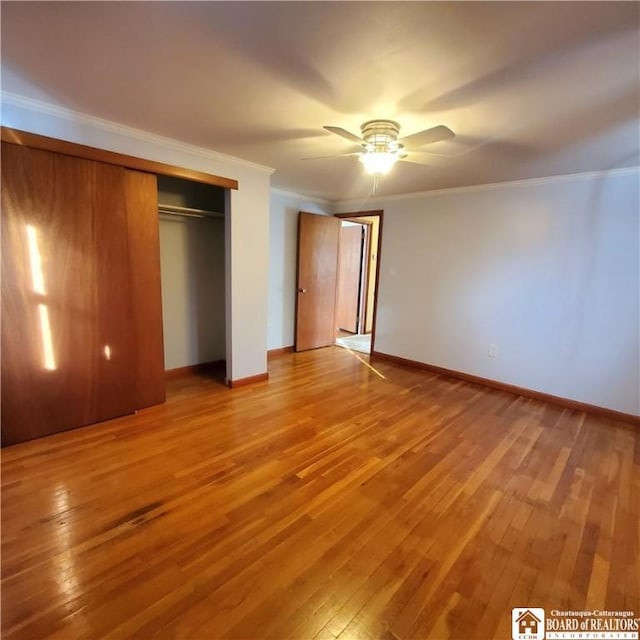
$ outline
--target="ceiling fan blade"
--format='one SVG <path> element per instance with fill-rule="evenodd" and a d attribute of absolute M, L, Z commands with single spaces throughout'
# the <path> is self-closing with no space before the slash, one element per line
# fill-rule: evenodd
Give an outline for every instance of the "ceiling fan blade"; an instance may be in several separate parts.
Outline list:
<path fill-rule="evenodd" d="M 356 153 L 336 154 L 319 156 L 302 158 L 302 160 L 311 160 L 331 158 L 338 158 L 347 157 L 360 156 L 362 152 L 354 152 Z"/>
<path fill-rule="evenodd" d="M 340 127 L 330 126 L 324 126 L 323 128 L 328 131 L 346 139 L 350 141 L 355 142 L 359 144 L 363 144 L 363 139 L 348 131 Z"/>
<path fill-rule="evenodd" d="M 418 154 L 427 155 L 431 156 L 435 158 L 439 158 L 451 160 L 455 159 L 459 154 L 446 154 L 436 153 L 428 150 L 420 149 L 404 149 L 411 155 Z"/>
<path fill-rule="evenodd" d="M 421 146 L 426 144 L 433 143 L 449 139 L 456 135 L 447 127 L 443 125 L 440 125 L 423 131 L 412 134 L 398 141 L 406 147 L 413 146 Z"/>
<path fill-rule="evenodd" d="M 408 163 L 413 164 L 430 167 L 435 167 L 435 165 L 431 162 L 427 162 L 420 160 L 413 159 L 409 160 L 408 158 L 399 158 L 398 162 L 404 162 Z"/>

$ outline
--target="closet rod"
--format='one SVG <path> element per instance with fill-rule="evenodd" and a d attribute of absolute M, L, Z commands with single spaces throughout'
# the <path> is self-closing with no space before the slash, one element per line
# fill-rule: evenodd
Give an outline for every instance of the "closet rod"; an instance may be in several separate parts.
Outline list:
<path fill-rule="evenodd" d="M 220 219 L 224 218 L 224 213 L 217 212 L 201 209 L 159 204 L 158 209 L 158 213 L 161 214 L 176 216 L 198 218 L 215 218 Z"/>

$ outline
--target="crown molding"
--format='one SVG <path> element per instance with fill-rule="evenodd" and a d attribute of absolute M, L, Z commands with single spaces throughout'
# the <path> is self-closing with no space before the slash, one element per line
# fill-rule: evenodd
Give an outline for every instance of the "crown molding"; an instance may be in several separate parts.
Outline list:
<path fill-rule="evenodd" d="M 362 198 L 340 199 L 332 201 L 333 205 L 340 207 L 357 205 L 363 201 L 367 201 L 367 206 L 382 202 L 428 197 L 465 192 L 495 191 L 510 188 L 534 186 L 543 184 L 572 182 L 578 180 L 583 180 L 615 176 L 636 175 L 640 176 L 640 166 L 635 166 L 605 170 L 522 179 L 518 180 L 447 188 L 425 191 L 374 197 L 366 196 Z"/>
<path fill-rule="evenodd" d="M 3 91 L 0 95 L 0 101 L 2 105 L 15 106 L 29 111 L 62 119 L 75 123 L 81 123 L 98 130 L 153 144 L 207 159 L 225 162 L 259 171 L 270 175 L 274 173 L 274 168 L 263 165 L 222 153 L 203 147 L 182 142 L 177 140 L 87 114 L 75 111 L 66 107 L 23 96 L 12 92 Z"/>
<path fill-rule="evenodd" d="M 325 206 L 330 208 L 333 204 L 333 202 L 325 198 L 314 196 L 309 195 L 297 192 L 287 190 L 275 187 L 271 187 L 271 192 L 275 194 L 309 201 Z"/>

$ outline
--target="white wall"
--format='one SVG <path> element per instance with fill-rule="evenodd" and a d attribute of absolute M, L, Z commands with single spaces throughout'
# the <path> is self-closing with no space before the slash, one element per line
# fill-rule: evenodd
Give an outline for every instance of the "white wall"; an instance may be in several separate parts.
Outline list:
<path fill-rule="evenodd" d="M 587 175 L 435 193 L 409 198 L 366 201 L 366 209 L 381 208 L 385 210 L 376 342 L 376 350 L 626 412 L 639 414 L 638 276 L 638 174 L 619 172 L 608 177 Z M 329 212 L 329 206 L 269 190 L 270 169 L 40 102 L 2 94 L 2 125 L 237 179 L 241 188 L 230 193 L 230 213 L 226 220 L 228 238 L 227 327 L 229 378 L 238 379 L 266 372 L 267 327 L 269 349 L 292 345 L 295 277 L 295 218 L 298 210 Z M 362 203 L 342 202 L 333 210 L 356 211 Z M 498 358 L 487 358 L 488 343 L 499 345 Z M 274 220 L 269 224 L 269 206 Z"/>
<path fill-rule="evenodd" d="M 639 262 L 639 170 L 621 170 L 605 175 L 588 174 L 423 194 L 416 197 L 368 201 L 365 207 L 384 209 L 383 238 L 375 350 L 627 413 L 639 414 L 639 326 L 640 267 Z M 335 210 L 354 210 L 359 203 L 343 202 Z M 488 357 L 489 344 L 497 345 L 498 357 Z"/>
<path fill-rule="evenodd" d="M 165 368 L 170 369 L 196 364 L 224 360 L 226 352 L 225 331 L 225 292 L 224 219 L 198 219 L 174 216 L 162 216 L 160 220 L 160 245 Z"/>
<path fill-rule="evenodd" d="M 311 213 L 326 214 L 330 213 L 329 203 L 309 200 L 303 196 L 272 189 L 270 200 L 270 217 L 269 230 L 270 248 L 269 271 L 269 290 L 268 349 L 275 349 L 294 345 L 296 285 L 297 235 L 298 211 L 304 211 Z"/>
<path fill-rule="evenodd" d="M 227 376 L 234 380 L 266 372 L 269 239 L 269 194 L 271 169 L 208 150 L 75 112 L 62 107 L 3 92 L 2 97 L 2 125 L 69 141 L 235 179 L 239 181 L 239 189 L 231 191 L 226 221 L 228 228 L 227 257 L 230 265 L 227 274 L 227 336 L 228 340 L 227 363 Z"/>

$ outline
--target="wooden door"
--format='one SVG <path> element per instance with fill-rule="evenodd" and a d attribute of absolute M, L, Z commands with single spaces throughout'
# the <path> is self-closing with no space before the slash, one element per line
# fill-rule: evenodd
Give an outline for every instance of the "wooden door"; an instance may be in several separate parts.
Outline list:
<path fill-rule="evenodd" d="M 300 212 L 298 226 L 297 302 L 296 309 L 296 351 L 301 351 L 331 345 L 335 342 L 335 313 L 339 239 L 341 223 L 337 218 Z"/>
<path fill-rule="evenodd" d="M 337 293 L 336 326 L 340 329 L 354 333 L 359 333 L 359 319 L 361 304 L 362 261 L 363 247 L 363 238 L 364 230 L 362 224 L 342 225 L 340 236 L 338 284 Z"/>
<path fill-rule="evenodd" d="M 163 403 L 165 399 L 165 380 L 160 255 L 157 176 L 150 174 L 126 169 L 124 186 L 127 211 L 129 257 L 131 268 L 132 305 L 133 321 L 128 330 L 134 334 L 135 344 L 135 366 L 136 409 Z"/>
<path fill-rule="evenodd" d="M 2 445 L 11 444 L 133 412 L 137 408 L 139 391 L 137 384 L 140 302 L 134 299 L 146 288 L 145 296 L 152 295 L 153 283 L 142 275 L 133 276 L 140 265 L 131 249 L 142 248 L 141 233 L 132 233 L 132 227 L 148 223 L 143 213 L 140 222 L 133 222 L 127 208 L 127 196 L 133 172 L 120 167 L 5 143 L 2 144 L 2 360 L 1 369 Z M 151 336 L 157 336 L 156 327 L 150 326 Z M 158 345 L 162 362 L 162 342 Z"/>

